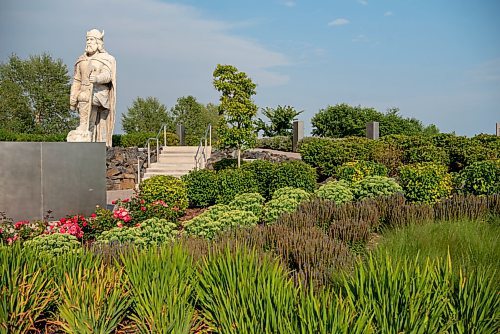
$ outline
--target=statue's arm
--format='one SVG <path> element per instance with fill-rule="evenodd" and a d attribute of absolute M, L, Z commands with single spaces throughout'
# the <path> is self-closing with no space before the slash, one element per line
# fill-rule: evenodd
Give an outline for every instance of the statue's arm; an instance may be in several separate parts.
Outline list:
<path fill-rule="evenodd" d="M 70 97 L 70 106 L 72 109 L 76 108 L 77 102 L 77 98 L 79 94 L 81 86 L 81 75 L 80 66 L 77 64 L 75 67 L 73 82 L 71 86 Z"/>
<path fill-rule="evenodd" d="M 100 72 L 95 78 L 95 82 L 99 84 L 106 84 L 110 82 L 111 82 L 112 78 L 111 70 L 106 66 L 103 66 L 100 71 Z"/>

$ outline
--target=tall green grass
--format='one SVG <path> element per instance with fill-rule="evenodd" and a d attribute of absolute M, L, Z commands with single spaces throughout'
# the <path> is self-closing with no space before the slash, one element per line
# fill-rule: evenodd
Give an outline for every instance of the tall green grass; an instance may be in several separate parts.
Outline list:
<path fill-rule="evenodd" d="M 413 259 L 418 256 L 422 260 L 428 257 L 435 259 L 444 259 L 449 253 L 455 265 L 456 274 L 460 268 L 466 272 L 481 268 L 490 270 L 495 268 L 500 269 L 500 218 L 496 217 L 489 221 L 480 220 L 476 221 L 466 220 L 437 222 L 420 225 L 411 225 L 401 228 L 387 230 L 382 234 L 383 238 L 377 248 L 378 253 L 391 253 L 393 257 Z M 500 287 L 500 273 L 497 269 L 496 277 L 497 287 Z"/>
<path fill-rule="evenodd" d="M 31 330 L 35 330 L 35 324 L 40 321 L 43 313 L 47 311 L 50 303 L 54 298 L 55 294 L 55 290 L 53 286 L 50 267 L 44 259 L 39 258 L 38 254 L 34 251 L 29 249 L 24 249 L 17 245 L 12 246 L 0 246 L 0 333 L 25 333 Z"/>
<path fill-rule="evenodd" d="M 154 247 L 144 250 L 133 248 L 121 255 L 121 260 L 124 264 L 129 283 L 129 288 L 132 293 L 133 311 L 130 317 L 135 323 L 140 333 L 173 333 L 177 334 L 188 333 L 193 325 L 194 313 L 194 291 L 196 287 L 195 270 L 192 259 L 183 248 L 178 245 L 166 244 L 158 248 Z"/>

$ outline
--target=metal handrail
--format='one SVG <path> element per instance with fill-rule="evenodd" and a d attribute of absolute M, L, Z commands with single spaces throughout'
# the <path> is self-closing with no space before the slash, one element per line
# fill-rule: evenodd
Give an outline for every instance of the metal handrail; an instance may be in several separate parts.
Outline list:
<path fill-rule="evenodd" d="M 148 138 L 144 148 L 148 148 L 147 149 L 148 164 L 147 167 L 150 167 L 151 163 L 151 149 L 150 144 L 152 140 L 156 140 L 156 148 L 157 160 L 158 158 L 160 153 L 159 142 L 159 138 L 162 131 L 163 131 L 164 146 L 167 146 L 167 134 L 166 136 L 167 130 L 167 124 L 162 124 L 162 125 L 157 134 L 156 137 L 154 137 Z M 139 185 L 141 181 L 140 168 L 140 160 L 138 156 L 138 185 Z"/>
<path fill-rule="evenodd" d="M 206 129 L 204 135 L 200 140 L 200 143 L 197 149 L 195 157 L 195 169 L 204 168 L 207 160 L 206 156 L 207 144 L 207 140 L 208 142 L 208 147 L 211 147 L 212 141 L 212 126 L 213 125 L 209 124 Z"/>

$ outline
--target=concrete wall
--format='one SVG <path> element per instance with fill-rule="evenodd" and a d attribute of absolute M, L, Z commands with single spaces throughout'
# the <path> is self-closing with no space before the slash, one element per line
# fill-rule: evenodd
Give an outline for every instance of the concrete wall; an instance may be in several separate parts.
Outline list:
<path fill-rule="evenodd" d="M 96 204 L 105 207 L 106 203 L 106 148 L 104 143 L 60 143 L 0 142 L 0 210 L 15 221 L 27 219 L 31 220 L 44 218 L 48 210 L 52 210 L 52 215 L 56 220 L 67 215 L 79 214 L 90 215 L 95 209 Z"/>

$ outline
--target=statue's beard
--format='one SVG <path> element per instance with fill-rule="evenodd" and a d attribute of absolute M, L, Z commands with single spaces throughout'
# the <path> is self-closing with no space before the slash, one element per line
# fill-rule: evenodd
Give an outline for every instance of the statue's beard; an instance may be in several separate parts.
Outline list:
<path fill-rule="evenodd" d="M 89 46 L 86 46 L 85 50 L 88 55 L 92 55 L 97 52 L 98 49 L 97 46 L 93 46 L 87 45 Z"/>

